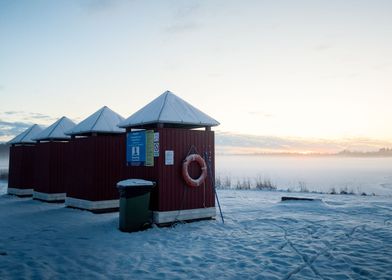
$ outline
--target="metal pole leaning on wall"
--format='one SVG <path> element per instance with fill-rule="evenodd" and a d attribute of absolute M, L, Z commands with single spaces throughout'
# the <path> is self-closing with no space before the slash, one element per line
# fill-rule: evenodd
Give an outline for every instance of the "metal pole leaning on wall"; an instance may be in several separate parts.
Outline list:
<path fill-rule="evenodd" d="M 218 195 L 215 188 L 215 183 L 212 172 L 211 167 L 211 163 L 207 153 L 206 151 L 204 155 L 207 163 L 208 171 L 210 175 L 210 180 L 212 185 L 213 191 L 214 191 L 218 206 L 220 213 L 221 218 L 222 220 L 223 225 L 224 223 L 224 219 L 220 204 L 219 200 Z"/>

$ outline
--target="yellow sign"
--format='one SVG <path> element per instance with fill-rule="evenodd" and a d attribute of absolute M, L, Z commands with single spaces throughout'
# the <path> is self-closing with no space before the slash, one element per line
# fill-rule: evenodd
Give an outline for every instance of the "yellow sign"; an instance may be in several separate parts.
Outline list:
<path fill-rule="evenodd" d="M 154 132 L 153 130 L 149 130 L 147 131 L 146 132 L 146 153 L 145 166 L 154 166 Z"/>

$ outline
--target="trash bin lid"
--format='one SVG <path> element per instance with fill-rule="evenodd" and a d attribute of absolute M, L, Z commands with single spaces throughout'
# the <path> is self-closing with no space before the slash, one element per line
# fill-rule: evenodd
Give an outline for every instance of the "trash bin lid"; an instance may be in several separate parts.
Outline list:
<path fill-rule="evenodd" d="M 151 186 L 151 187 L 155 186 L 155 182 L 151 181 L 149 181 L 141 179 L 129 179 L 121 181 L 120 180 L 117 184 L 117 187 L 123 187 L 121 188 L 128 187 L 136 187 L 147 186 Z"/>

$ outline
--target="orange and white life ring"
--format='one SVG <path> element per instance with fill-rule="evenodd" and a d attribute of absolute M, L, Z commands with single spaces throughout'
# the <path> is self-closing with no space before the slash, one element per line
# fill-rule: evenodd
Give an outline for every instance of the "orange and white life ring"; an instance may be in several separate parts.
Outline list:
<path fill-rule="evenodd" d="M 185 158 L 182 168 L 182 174 L 185 181 L 189 186 L 194 187 L 200 186 L 205 180 L 207 176 L 207 166 L 205 161 L 200 155 L 196 154 L 191 154 Z M 198 179 L 194 179 L 189 175 L 188 168 L 192 161 L 195 161 L 200 165 L 201 169 L 201 174 Z"/>

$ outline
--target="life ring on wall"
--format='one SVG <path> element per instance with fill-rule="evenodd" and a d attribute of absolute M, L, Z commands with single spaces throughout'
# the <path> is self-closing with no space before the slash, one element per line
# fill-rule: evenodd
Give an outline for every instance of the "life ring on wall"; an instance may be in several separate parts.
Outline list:
<path fill-rule="evenodd" d="M 185 181 L 189 186 L 194 187 L 200 186 L 205 180 L 207 176 L 207 166 L 205 161 L 200 155 L 196 154 L 192 154 L 188 156 L 187 156 L 184 161 L 182 167 L 182 174 Z M 201 168 L 201 174 L 198 179 L 193 179 L 189 174 L 188 169 L 189 165 L 194 161 L 197 162 Z"/>

